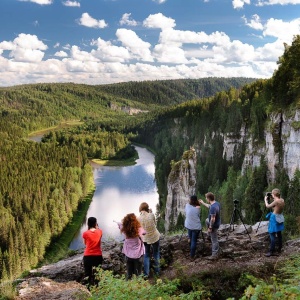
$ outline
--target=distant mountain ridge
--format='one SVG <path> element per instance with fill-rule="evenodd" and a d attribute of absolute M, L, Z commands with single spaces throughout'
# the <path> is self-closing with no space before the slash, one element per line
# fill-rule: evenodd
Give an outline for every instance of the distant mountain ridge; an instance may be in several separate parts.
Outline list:
<path fill-rule="evenodd" d="M 97 86 L 98 89 L 114 95 L 144 103 L 154 103 L 160 105 L 169 105 L 178 104 L 190 100 L 198 99 L 213 96 L 218 92 L 227 90 L 231 88 L 240 88 L 257 80 L 258 79 L 241 77 L 235 78 L 224 78 L 210 77 L 212 78 L 190 79 L 164 80 L 150 81 L 143 81 L 139 82 L 135 81 L 112 84 Z"/>
<path fill-rule="evenodd" d="M 108 85 L 89 85 L 69 83 L 46 83 L 23 85 L 4 88 L 0 88 L 0 115 L 5 126 L 11 122 L 28 132 L 57 125 L 62 121 L 68 120 L 79 119 L 84 121 L 89 120 L 101 120 L 101 122 L 109 122 L 116 119 L 120 120 L 120 116 L 124 116 L 129 109 L 137 109 L 143 111 L 151 111 L 155 109 L 185 102 L 190 100 L 213 96 L 215 93 L 233 88 L 239 89 L 246 84 L 253 82 L 256 79 L 244 78 L 205 78 L 203 79 L 196 79 L 135 82 L 120 83 Z M 0 130 L 2 126 L 0 123 Z"/>

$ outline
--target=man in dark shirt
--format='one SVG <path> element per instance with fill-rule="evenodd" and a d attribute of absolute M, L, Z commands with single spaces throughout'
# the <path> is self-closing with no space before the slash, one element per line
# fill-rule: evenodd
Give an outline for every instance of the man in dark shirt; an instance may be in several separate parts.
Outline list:
<path fill-rule="evenodd" d="M 212 245 L 212 254 L 210 258 L 211 259 L 217 259 L 218 257 L 219 248 L 218 235 L 218 230 L 221 223 L 220 214 L 220 203 L 216 201 L 215 202 L 215 197 L 213 193 L 209 192 L 205 194 L 206 199 L 209 203 L 206 203 L 202 200 L 200 198 L 199 203 L 202 204 L 208 208 L 209 208 L 209 212 L 208 217 L 206 220 L 206 224 L 208 228 L 208 233 L 210 234 Z"/>

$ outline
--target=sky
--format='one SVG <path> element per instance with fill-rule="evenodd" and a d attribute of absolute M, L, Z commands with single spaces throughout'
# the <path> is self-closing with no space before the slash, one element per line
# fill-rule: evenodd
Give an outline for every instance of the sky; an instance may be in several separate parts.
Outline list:
<path fill-rule="evenodd" d="M 0 0 L 0 87 L 23 84 L 49 82 L 74 82 L 94 85 L 130 81 L 182 79 L 187 78 L 195 79 L 207 77 L 237 77 L 270 78 L 278 66 L 276 61 L 284 54 L 284 44 L 291 45 L 295 35 L 300 34 L 300 0 Z"/>

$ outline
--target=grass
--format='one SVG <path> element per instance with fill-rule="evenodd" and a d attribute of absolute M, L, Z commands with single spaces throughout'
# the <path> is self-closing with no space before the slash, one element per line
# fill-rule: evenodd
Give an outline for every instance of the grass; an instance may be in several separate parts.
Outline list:
<path fill-rule="evenodd" d="M 59 124 L 55 126 L 50 127 L 35 131 L 32 132 L 28 135 L 29 137 L 37 135 L 44 134 L 52 130 L 55 130 L 71 126 L 75 126 L 83 124 L 84 122 L 79 121 L 81 120 L 70 120 L 68 121 L 64 121 Z"/>
<path fill-rule="evenodd" d="M 94 159 L 91 161 L 99 165 L 104 166 L 131 166 L 136 164 L 136 163 L 135 159 L 131 159 L 133 158 L 126 160 L 108 160 Z"/>

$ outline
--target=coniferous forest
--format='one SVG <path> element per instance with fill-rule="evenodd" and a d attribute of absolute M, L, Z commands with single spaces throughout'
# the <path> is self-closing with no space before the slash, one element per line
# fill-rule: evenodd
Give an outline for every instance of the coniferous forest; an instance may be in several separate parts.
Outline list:
<path fill-rule="evenodd" d="M 277 172 L 276 182 L 269 182 L 266 163 L 262 161 L 259 167 L 248 169 L 245 175 L 241 173 L 245 145 L 241 144 L 235 151 L 233 159 L 228 161 L 223 156 L 222 135 L 229 134 L 238 136 L 243 123 L 258 145 L 264 141 L 264 130 L 272 112 L 292 111 L 299 107 L 300 91 L 300 37 L 296 36 L 291 46 L 286 46 L 284 53 L 278 62 L 279 67 L 271 79 L 261 80 L 238 78 L 231 79 L 215 78 L 145 82 L 133 82 L 99 86 L 78 85 L 70 83 L 25 85 L 0 89 L 0 269 L 0 279 L 12 279 L 34 266 L 43 258 L 46 249 L 53 239 L 57 238 L 70 221 L 79 204 L 90 189 L 91 168 L 89 160 L 93 158 L 108 159 L 125 159 L 134 155 L 131 146 L 132 141 L 151 147 L 155 152 L 156 179 L 160 197 L 160 212 L 163 219 L 167 193 L 167 179 L 173 161 L 179 160 L 184 151 L 195 145 L 202 145 L 197 164 L 197 190 L 200 196 L 209 190 L 217 194 L 223 206 L 223 220 L 228 223 L 233 198 L 243 199 L 241 208 L 246 211 L 246 221 L 250 223 L 258 220 L 263 209 L 261 201 L 263 193 L 274 186 L 279 187 L 287 200 L 287 233 L 291 235 L 299 234 L 299 224 L 291 221 L 300 214 L 300 204 L 294 200 L 300 189 L 300 171 L 296 172 L 293 179 L 289 180 L 283 168 Z M 34 131 L 57 126 L 63 122 L 77 120 L 79 125 L 49 132 L 39 143 L 28 140 L 28 134 Z M 127 107 L 136 108 L 140 113 L 131 115 L 126 112 Z M 275 147 L 280 156 L 282 146 L 279 140 Z"/>

